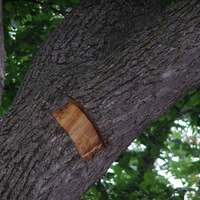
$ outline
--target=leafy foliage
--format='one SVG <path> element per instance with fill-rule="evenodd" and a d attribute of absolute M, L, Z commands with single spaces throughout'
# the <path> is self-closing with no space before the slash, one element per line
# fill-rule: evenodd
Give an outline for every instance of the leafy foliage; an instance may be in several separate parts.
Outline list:
<path fill-rule="evenodd" d="M 200 153 L 199 144 L 199 131 L 200 133 L 199 123 L 200 89 L 197 89 L 189 94 L 169 110 L 149 127 L 118 159 L 110 168 L 109 172 L 99 180 L 99 181 L 90 191 L 86 193 L 82 199 L 154 199 L 173 199 L 177 200 L 186 198 L 191 199 L 200 199 L 197 193 L 199 189 L 200 160 L 199 157 Z M 176 186 L 176 183 L 172 184 L 177 179 L 181 180 L 183 187 Z M 167 174 L 173 177 L 173 182 L 168 181 Z M 165 176 L 161 175 L 161 171 L 165 172 Z"/>
<path fill-rule="evenodd" d="M 165 9 L 169 8 L 172 4 L 175 4 L 181 0 L 168 0 L 168 1 L 165 6 Z"/>
<path fill-rule="evenodd" d="M 6 76 L 4 92 L 2 102 L 1 114 L 3 114 L 8 108 L 12 102 L 21 83 L 26 73 L 32 62 L 33 57 L 47 36 L 58 24 L 67 14 L 70 10 L 73 7 L 77 4 L 78 0 L 27 0 L 29 1 L 22 0 L 18 1 L 8 0 L 3 2 L 3 15 L 4 29 L 5 47 L 7 55 L 6 72 Z"/>

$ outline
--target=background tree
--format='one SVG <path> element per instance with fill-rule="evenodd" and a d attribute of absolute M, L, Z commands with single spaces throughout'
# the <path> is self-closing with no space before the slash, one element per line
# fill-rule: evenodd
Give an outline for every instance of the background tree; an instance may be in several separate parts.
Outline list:
<path fill-rule="evenodd" d="M 198 178 L 199 170 L 198 166 L 199 160 L 193 161 L 195 157 L 198 158 L 199 153 L 198 146 L 199 118 L 198 114 L 199 108 L 199 90 L 197 89 L 188 95 L 175 106 L 170 109 L 165 115 L 152 124 L 152 126 L 143 133 L 138 139 L 138 144 L 143 144 L 146 146 L 141 149 L 128 150 L 122 155 L 118 159 L 112 167 L 114 173 L 109 173 L 99 181 L 85 197 L 88 198 L 88 196 L 95 198 L 95 194 L 99 198 L 105 199 L 134 198 L 175 198 L 173 199 L 183 198 L 184 194 L 196 196 L 191 192 L 193 185 L 198 183 Z M 65 16 L 65 10 L 70 7 L 74 6 L 73 2 L 49 1 L 45 2 L 35 1 L 7 1 L 4 6 L 5 10 L 4 21 L 5 27 L 7 59 L 8 67 L 6 79 L 6 84 L 2 112 L 5 111 L 12 100 L 28 67 L 32 61 L 32 57 L 40 46 L 47 34 L 62 18 L 61 14 Z M 173 188 L 166 179 L 159 175 L 155 167 L 155 162 L 158 158 L 162 158 L 166 163 L 165 168 L 178 178 L 185 177 L 181 180 L 185 183 L 185 188 Z M 187 122 L 187 126 L 192 128 L 194 133 L 193 137 L 181 137 L 182 131 L 170 128 L 177 127 L 177 123 L 176 119 L 180 119 Z M 180 160 L 177 164 L 172 158 L 174 153 L 175 156 L 180 154 Z M 172 156 L 168 153 L 174 149 Z M 37 27 L 37 29 L 33 33 L 32 29 Z M 169 137 L 174 139 L 169 141 Z M 147 2 L 144 6 L 148 7 Z"/>

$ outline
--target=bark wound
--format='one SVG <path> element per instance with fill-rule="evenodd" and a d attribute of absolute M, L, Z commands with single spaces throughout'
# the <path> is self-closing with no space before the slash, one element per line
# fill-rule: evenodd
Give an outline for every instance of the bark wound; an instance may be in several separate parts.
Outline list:
<path fill-rule="evenodd" d="M 69 134 L 72 140 L 74 141 L 78 151 L 84 161 L 88 161 L 87 160 L 92 158 L 96 152 L 97 152 L 104 146 L 106 146 L 105 142 L 98 127 L 95 123 L 93 118 L 92 117 L 81 104 L 81 103 L 75 101 L 74 99 L 70 98 L 70 103 L 62 109 L 60 109 L 57 111 L 53 112 L 53 116 L 57 121 Z"/>

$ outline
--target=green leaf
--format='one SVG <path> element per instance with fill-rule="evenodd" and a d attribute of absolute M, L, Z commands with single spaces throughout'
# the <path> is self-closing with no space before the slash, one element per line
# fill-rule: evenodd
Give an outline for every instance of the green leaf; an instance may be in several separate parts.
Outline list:
<path fill-rule="evenodd" d="M 6 4 L 4 5 L 6 9 L 7 10 L 11 12 L 13 12 L 13 4 L 10 2 L 6 2 L 8 3 L 4 3 Z"/>
<path fill-rule="evenodd" d="M 151 182 L 155 182 L 156 177 L 155 174 L 154 174 L 151 172 L 146 172 L 144 175 L 144 179 Z"/>
<path fill-rule="evenodd" d="M 128 154 L 123 154 L 121 158 L 120 157 L 118 161 L 120 166 L 123 167 L 127 166 L 130 161 L 130 155 Z"/>
<path fill-rule="evenodd" d="M 113 166 L 112 167 L 112 168 L 117 175 L 119 176 L 122 172 L 123 168 L 122 169 L 119 165 L 115 165 Z"/>
<path fill-rule="evenodd" d="M 128 175 L 132 176 L 136 176 L 140 174 L 138 170 L 135 170 L 130 167 L 126 167 L 125 170 Z"/>

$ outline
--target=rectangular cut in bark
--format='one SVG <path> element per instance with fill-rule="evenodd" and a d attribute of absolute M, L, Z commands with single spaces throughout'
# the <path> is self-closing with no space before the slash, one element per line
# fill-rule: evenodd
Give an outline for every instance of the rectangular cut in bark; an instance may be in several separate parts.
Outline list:
<path fill-rule="evenodd" d="M 53 113 L 54 118 L 55 118 L 62 127 L 69 133 L 72 140 L 74 141 L 80 155 L 82 156 L 83 160 L 86 160 L 93 156 L 94 153 L 102 148 L 102 142 L 94 126 L 82 110 L 72 101 L 70 101 L 70 103 L 61 110 L 59 110 Z"/>

